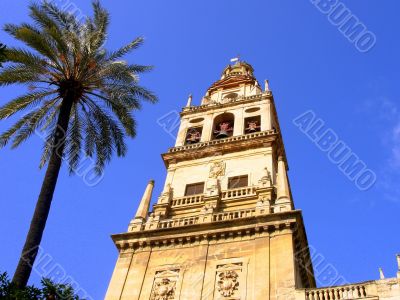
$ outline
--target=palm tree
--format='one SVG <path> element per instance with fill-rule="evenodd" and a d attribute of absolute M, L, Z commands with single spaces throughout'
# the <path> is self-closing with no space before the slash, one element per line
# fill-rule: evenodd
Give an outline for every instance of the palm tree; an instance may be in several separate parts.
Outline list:
<path fill-rule="evenodd" d="M 29 108 L 28 113 L 23 116 L 8 130 L 0 135 L 0 148 L 11 142 L 11 148 L 17 147 L 34 133 L 39 133 L 45 140 L 40 167 L 48 165 L 28 233 L 16 271 L 12 282 L 21 287 L 26 286 L 38 251 L 49 212 L 62 161 L 66 161 L 72 174 L 84 157 L 93 157 L 95 171 L 100 174 L 115 152 L 119 156 L 124 156 L 127 151 L 125 137 L 135 137 L 135 121 L 132 115 L 132 111 L 140 108 L 142 99 L 154 103 L 157 99 L 155 95 L 138 84 L 138 74 L 150 70 L 149 66 L 129 64 L 121 60 L 122 56 L 139 47 L 143 42 L 143 38 L 137 38 L 127 45 L 114 52 L 107 51 L 104 47 L 109 21 L 109 14 L 97 1 L 93 2 L 94 15 L 80 22 L 72 15 L 43 0 L 42 4 L 30 4 L 29 9 L 33 24 L 5 25 L 4 30 L 15 38 L 26 44 L 28 48 L 17 48 L 7 47 L 6 52 L 8 62 L 0 72 L 0 85 L 21 84 L 28 87 L 27 93 L 12 100 L 0 108 L 0 119 L 4 119 Z"/>

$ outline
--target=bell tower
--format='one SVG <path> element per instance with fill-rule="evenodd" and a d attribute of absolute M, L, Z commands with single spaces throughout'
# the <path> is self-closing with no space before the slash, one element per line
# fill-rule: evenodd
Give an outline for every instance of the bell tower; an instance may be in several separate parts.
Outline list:
<path fill-rule="evenodd" d="M 267 80 L 263 89 L 254 76 L 252 66 L 241 60 L 223 70 L 221 78 L 210 86 L 198 106 L 193 105 L 191 95 L 182 111 L 180 126 L 174 146 L 161 156 L 168 170 L 162 192 L 149 212 L 154 181 L 148 183 L 136 214 L 129 224 L 127 232 L 111 236 L 120 254 L 119 255 L 105 299 L 158 300 L 222 300 L 295 299 L 295 289 L 316 287 L 301 211 L 295 209 L 287 174 L 288 166 L 273 97 Z"/>

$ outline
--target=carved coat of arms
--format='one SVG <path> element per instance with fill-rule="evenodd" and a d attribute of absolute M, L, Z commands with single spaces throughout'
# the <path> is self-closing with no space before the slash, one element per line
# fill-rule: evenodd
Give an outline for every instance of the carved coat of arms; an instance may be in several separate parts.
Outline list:
<path fill-rule="evenodd" d="M 235 271 L 231 270 L 221 272 L 218 276 L 219 278 L 217 283 L 218 287 L 218 290 L 221 295 L 225 297 L 229 297 L 233 295 L 236 289 L 237 291 L 239 284 L 238 279 L 238 275 Z"/>
<path fill-rule="evenodd" d="M 154 286 L 153 291 L 151 298 L 151 300 L 167 300 L 174 299 L 175 295 L 175 288 L 176 282 L 171 280 L 167 278 L 164 278 L 158 282 L 156 282 Z"/>
<path fill-rule="evenodd" d="M 219 161 L 212 163 L 212 165 L 210 167 L 209 178 L 217 178 L 220 176 L 226 175 L 225 174 L 225 162 L 221 161 Z"/>

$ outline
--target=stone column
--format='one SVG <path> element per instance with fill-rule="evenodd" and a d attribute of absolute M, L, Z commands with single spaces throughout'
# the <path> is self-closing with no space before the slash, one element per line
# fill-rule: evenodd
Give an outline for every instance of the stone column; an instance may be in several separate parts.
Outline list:
<path fill-rule="evenodd" d="M 243 109 L 238 110 L 234 111 L 235 120 L 234 121 L 234 125 L 233 136 L 237 136 L 245 134 L 243 132 L 244 119 L 243 116 Z"/>
<path fill-rule="evenodd" d="M 291 200 L 288 179 L 286 169 L 286 164 L 283 157 L 281 155 L 278 159 L 277 182 L 277 187 L 276 185 L 277 193 L 277 198 L 275 208 L 275 212 L 287 211 L 291 209 Z"/>
<path fill-rule="evenodd" d="M 181 123 L 179 129 L 176 140 L 175 147 L 182 146 L 183 146 L 185 142 L 186 132 L 188 128 L 188 120 L 186 119 L 181 119 Z"/>
<path fill-rule="evenodd" d="M 215 129 L 211 126 L 213 126 L 213 115 L 211 114 L 204 116 L 203 127 L 202 134 L 200 142 L 206 142 L 211 140 L 213 133 L 211 132 Z"/>
<path fill-rule="evenodd" d="M 150 180 L 148 183 L 144 193 L 142 197 L 141 201 L 134 218 L 131 222 L 129 226 L 129 231 L 139 231 L 142 229 L 142 225 L 145 221 L 147 217 L 151 200 L 152 196 L 152 192 L 154 187 L 154 180 Z"/>
<path fill-rule="evenodd" d="M 268 98 L 266 101 L 268 102 L 264 103 L 261 109 L 261 131 L 264 131 L 272 129 L 272 113 L 271 102 Z"/>

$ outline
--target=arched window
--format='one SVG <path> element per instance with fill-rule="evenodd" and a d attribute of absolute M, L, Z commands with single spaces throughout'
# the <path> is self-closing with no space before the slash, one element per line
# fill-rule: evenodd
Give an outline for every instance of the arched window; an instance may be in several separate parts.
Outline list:
<path fill-rule="evenodd" d="M 226 138 L 232 136 L 233 132 L 234 124 L 234 115 L 231 113 L 224 113 L 220 115 L 219 115 L 214 119 L 213 128 L 213 139 L 217 139 Z"/>

